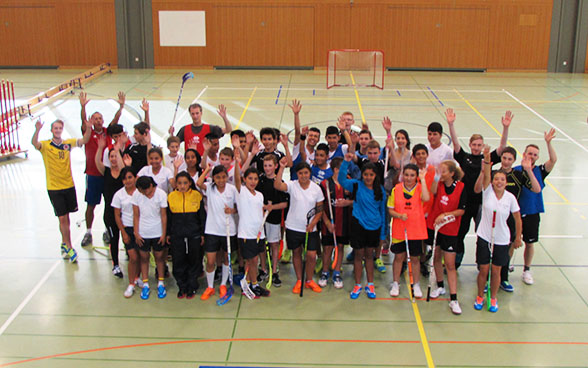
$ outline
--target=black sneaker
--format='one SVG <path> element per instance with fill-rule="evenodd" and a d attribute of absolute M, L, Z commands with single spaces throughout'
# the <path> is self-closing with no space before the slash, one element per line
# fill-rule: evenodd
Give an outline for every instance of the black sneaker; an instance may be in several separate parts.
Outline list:
<path fill-rule="evenodd" d="M 81 244 L 82 247 L 88 246 L 92 244 L 92 237 L 91 233 L 86 233 L 83 238 Z"/>
<path fill-rule="evenodd" d="M 272 282 L 273 286 L 277 287 L 281 287 L 282 283 L 280 279 L 279 278 L 279 274 L 277 273 L 273 273 L 272 278 Z"/>
<path fill-rule="evenodd" d="M 182 289 L 181 288 L 178 292 L 177 297 L 178 299 L 182 299 L 186 297 L 186 292 Z"/>
<path fill-rule="evenodd" d="M 263 281 L 267 279 L 268 275 L 264 270 L 260 269 L 258 270 L 257 281 L 259 282 Z"/>
<path fill-rule="evenodd" d="M 257 284 L 251 288 L 253 292 L 256 296 L 256 298 L 259 297 L 269 297 L 270 295 L 270 291 L 266 290 Z"/>
<path fill-rule="evenodd" d="M 196 291 L 196 290 L 191 289 L 193 290 L 190 290 L 186 291 L 185 295 L 186 299 L 193 299 L 195 297 Z"/>
<path fill-rule="evenodd" d="M 430 273 L 426 264 L 427 263 L 421 263 L 420 269 L 421 271 L 421 275 L 424 277 L 428 277 Z"/>
<path fill-rule="evenodd" d="M 123 278 L 123 273 L 119 266 L 120 265 L 117 265 L 113 267 L 112 272 L 114 276 L 119 278 Z"/>

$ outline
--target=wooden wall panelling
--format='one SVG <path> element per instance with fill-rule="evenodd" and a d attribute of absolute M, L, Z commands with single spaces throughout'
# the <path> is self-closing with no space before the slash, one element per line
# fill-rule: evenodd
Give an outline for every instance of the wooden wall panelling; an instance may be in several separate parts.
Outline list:
<path fill-rule="evenodd" d="M 547 69 L 551 25 L 552 7 L 551 1 L 534 4 L 516 4 L 508 5 L 495 3 L 492 7 L 492 14 L 490 22 L 489 57 L 488 68 L 497 69 L 520 69 L 543 70 Z"/>
<path fill-rule="evenodd" d="M 351 26 L 351 8 L 348 4 L 344 5 L 336 4 L 318 4 L 315 8 L 315 28 L 314 65 L 321 67 L 326 66 L 327 62 L 327 55 L 329 50 L 334 49 L 340 49 L 351 48 L 350 36 L 352 27 Z"/>
<path fill-rule="evenodd" d="M 0 54 L 0 65 L 9 66 L 58 66 L 56 45 L 55 8 L 50 5 L 41 6 L 37 5 L 24 7 L 14 6 L 0 7 L 0 38 L 3 50 Z"/>
<path fill-rule="evenodd" d="M 215 65 L 222 66 L 314 66 L 313 54 L 314 36 L 314 7 L 306 6 L 216 6 L 214 10 L 216 23 L 214 28 L 218 38 L 221 42 L 216 47 Z"/>
<path fill-rule="evenodd" d="M 154 66 L 210 66 L 214 64 L 215 47 L 222 47 L 222 41 L 217 38 L 217 33 L 215 29 L 216 19 L 213 5 L 208 2 L 204 2 L 182 1 L 178 2 L 160 1 L 152 1 L 153 19 Z M 206 47 L 164 47 L 160 46 L 159 35 L 159 11 L 165 11 L 168 10 L 205 11 L 206 31 Z"/>
<path fill-rule="evenodd" d="M 384 5 L 354 5 L 351 10 L 350 29 L 350 48 L 359 49 L 373 49 L 387 51 L 389 45 L 388 41 L 390 34 L 389 20 L 386 13 L 387 7 Z"/>

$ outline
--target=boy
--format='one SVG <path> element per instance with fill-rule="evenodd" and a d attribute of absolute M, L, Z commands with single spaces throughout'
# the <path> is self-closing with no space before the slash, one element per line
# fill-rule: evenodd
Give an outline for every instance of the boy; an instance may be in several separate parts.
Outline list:
<path fill-rule="evenodd" d="M 205 136 L 203 144 L 203 153 L 201 163 L 201 167 L 204 171 L 206 169 L 209 162 L 212 166 L 216 166 L 220 164 L 220 159 L 218 154 L 219 148 L 219 136 L 214 133 L 210 133 Z M 193 148 L 192 146 L 188 148 Z"/>
<path fill-rule="evenodd" d="M 332 126 L 327 127 L 325 138 L 327 142 L 329 150 L 328 162 L 335 157 L 344 157 L 348 151 L 351 144 L 351 139 L 348 131 L 345 127 L 345 123 L 343 120 L 339 120 L 338 127 Z M 339 143 L 340 139 L 340 129 L 342 132 L 346 142 L 346 144 Z"/>
<path fill-rule="evenodd" d="M 287 137 L 281 133 L 280 137 L 280 141 L 284 146 L 286 154 L 278 150 L 277 151 L 278 136 L 273 128 L 261 128 L 260 137 L 264 149 L 256 154 L 252 161 L 252 166 L 255 166 L 259 173 L 263 173 L 263 161 L 266 155 L 272 154 L 276 156 L 279 163 L 282 157 L 286 157 L 288 164 L 287 168 L 292 166 L 292 159 L 288 147 Z"/>
<path fill-rule="evenodd" d="M 438 168 L 441 162 L 445 160 L 453 160 L 453 152 L 449 146 L 441 141 L 443 134 L 443 129 L 441 124 L 437 122 L 431 122 L 427 128 L 427 136 L 428 142 L 426 146 L 428 152 L 428 156 L 427 163 L 432 165 L 436 168 Z"/>
<path fill-rule="evenodd" d="M 314 163 L 311 167 L 311 177 L 312 181 L 319 185 L 324 180 L 329 178 L 333 175 L 333 171 L 327 162 L 327 158 L 329 153 L 329 149 L 328 144 L 322 143 L 317 146 L 315 153 L 315 158 Z"/>
<path fill-rule="evenodd" d="M 138 173 L 143 167 L 148 165 L 148 158 L 147 153 L 152 148 L 150 132 L 150 126 L 145 122 L 141 122 L 134 125 L 134 137 L 135 143 L 132 144 L 125 149 L 124 154 L 129 156 L 132 160 L 131 167 Z"/>
<path fill-rule="evenodd" d="M 306 126 L 301 129 L 299 114 L 301 110 L 302 106 L 298 100 L 293 100 L 291 105 L 289 105 L 294 114 L 294 138 L 292 155 L 293 161 L 293 167 L 305 159 L 308 164 L 312 165 L 314 160 L 315 148 L 320 139 L 320 129 Z M 296 174 L 294 170 L 290 171 L 291 180 L 296 180 Z"/>
<path fill-rule="evenodd" d="M 180 145 L 180 139 L 176 136 L 170 136 L 167 140 L 167 146 L 169 153 L 164 156 L 164 166 L 174 172 L 174 162 L 179 156 L 181 160 L 183 158 L 178 155 Z M 185 170 L 187 164 L 182 163 L 178 169 L 178 172 Z"/>

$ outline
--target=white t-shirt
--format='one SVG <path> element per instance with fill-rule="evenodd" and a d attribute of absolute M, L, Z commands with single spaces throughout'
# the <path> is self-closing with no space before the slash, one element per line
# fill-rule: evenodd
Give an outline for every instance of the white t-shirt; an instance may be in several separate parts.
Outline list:
<path fill-rule="evenodd" d="M 507 220 L 510 214 L 516 212 L 521 211 L 516 199 L 513 194 L 505 190 L 502 198 L 498 200 L 491 184 L 483 191 L 482 214 L 481 221 L 477 231 L 477 235 L 488 242 L 491 241 L 493 211 L 496 210 L 496 220 L 494 232 L 495 245 L 508 245 L 510 242 L 510 231 L 507 225 Z"/>
<path fill-rule="evenodd" d="M 162 231 L 161 208 L 167 208 L 167 194 L 159 188 L 156 188 L 155 192 L 152 198 L 148 198 L 137 190 L 133 194 L 131 200 L 132 205 L 135 205 L 139 207 L 139 227 L 138 231 L 139 235 L 145 239 L 154 239 L 162 236 Z"/>
<path fill-rule="evenodd" d="M 168 154 L 164 155 L 164 166 L 168 168 L 173 174 L 174 170 L 174 159 L 181 155 L 178 153 L 175 158 L 173 158 Z M 179 166 L 178 171 L 178 173 L 185 170 L 186 169 L 186 165 L 185 161 Z"/>
<path fill-rule="evenodd" d="M 306 232 L 307 220 L 307 213 L 316 206 L 316 203 L 324 200 L 323 192 L 317 184 L 311 181 L 309 186 L 305 191 L 299 184 L 298 180 L 287 181 L 287 191 L 290 195 L 290 206 L 285 223 L 286 227 L 288 229 L 300 232 Z M 316 227 L 312 231 L 316 231 Z"/>
<path fill-rule="evenodd" d="M 144 167 L 139 171 L 137 175 L 138 177 L 143 176 L 149 176 L 153 178 L 157 184 L 157 187 L 167 193 L 171 192 L 171 187 L 168 180 L 173 179 L 173 172 L 165 166 L 162 166 L 159 172 L 155 175 L 153 172 L 152 166 L 149 165 Z"/>
<path fill-rule="evenodd" d="M 190 175 L 194 181 L 194 183 L 196 183 L 199 177 L 199 175 L 198 171 L 196 171 L 194 176 Z M 189 175 L 189 173 L 187 169 L 188 168 L 184 168 L 184 169 L 178 171 L 178 173 L 181 172 L 187 172 Z M 197 190 L 200 191 L 200 190 L 197 186 Z"/>
<path fill-rule="evenodd" d="M 207 203 L 207 215 L 205 229 L 205 234 L 220 236 L 226 236 L 225 207 L 234 208 L 237 203 L 239 193 L 234 186 L 228 183 L 226 184 L 225 189 L 222 193 L 219 192 L 217 186 L 207 182 L 205 194 Z M 231 237 L 237 234 L 237 229 L 234 215 L 229 215 L 229 233 Z"/>
<path fill-rule="evenodd" d="M 128 227 L 133 227 L 133 207 L 131 202 L 132 196 L 128 194 L 125 188 L 123 187 L 115 193 L 112 200 L 111 207 L 120 209 L 121 213 L 121 218 L 123 226 Z M 138 191 L 136 189 L 134 193 Z"/>
<path fill-rule="evenodd" d="M 241 239 L 256 239 L 258 232 L 261 226 L 261 238 L 265 238 L 264 228 L 262 227 L 264 198 L 262 193 L 255 191 L 255 195 L 250 192 L 251 191 L 244 186 L 242 186 L 238 198 L 238 209 L 243 209 L 243 215 L 239 217 L 238 232 L 238 237 Z"/>
<path fill-rule="evenodd" d="M 442 142 L 440 146 L 434 149 L 433 149 L 428 142 L 426 145 L 428 152 L 428 157 L 426 163 L 432 165 L 437 169 L 441 163 L 446 160 L 453 160 L 453 149 L 446 144 Z"/>
<path fill-rule="evenodd" d="M 314 160 L 315 154 L 314 152 L 310 153 L 306 147 L 306 144 L 302 141 L 301 140 L 298 144 L 293 147 L 292 154 L 292 160 L 296 160 L 300 154 L 300 146 L 303 145 L 305 150 L 306 156 L 306 162 L 311 166 Z"/>

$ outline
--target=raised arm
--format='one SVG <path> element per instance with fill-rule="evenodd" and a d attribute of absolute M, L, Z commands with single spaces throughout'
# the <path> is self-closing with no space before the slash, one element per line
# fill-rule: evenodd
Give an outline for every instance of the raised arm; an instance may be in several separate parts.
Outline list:
<path fill-rule="evenodd" d="M 295 132 L 294 141 L 293 143 L 295 147 L 300 142 L 301 130 L 299 113 L 300 113 L 302 106 L 299 100 L 293 99 L 291 105 L 288 105 L 291 109 L 294 115 L 294 134 Z"/>
<path fill-rule="evenodd" d="M 499 147 L 495 150 L 499 157 L 500 156 L 507 145 L 508 139 L 508 133 L 510 125 L 514 116 L 511 111 L 506 111 L 505 115 L 502 118 L 501 122 L 503 127 L 503 131 L 502 133 Z"/>
<path fill-rule="evenodd" d="M 231 132 L 232 130 L 232 126 L 230 122 L 227 117 L 226 111 L 226 107 L 223 104 L 219 105 L 217 113 L 220 115 L 224 122 L 225 126 L 222 130 L 223 134 L 227 134 Z"/>
<path fill-rule="evenodd" d="M 420 170 L 419 172 L 419 176 L 421 184 L 421 199 L 424 203 L 425 202 L 429 201 L 430 197 L 430 195 L 426 181 L 426 170 Z"/>
<path fill-rule="evenodd" d="M 92 124 L 88 121 L 86 121 L 86 128 L 84 132 L 83 136 L 80 140 L 79 138 L 76 143 L 78 147 L 80 147 L 89 142 L 90 138 L 91 138 L 92 128 Z"/>
<path fill-rule="evenodd" d="M 143 99 L 140 107 L 144 112 L 144 122 L 148 124 L 150 127 L 150 120 L 149 107 L 149 103 L 144 97 Z M 173 135 L 173 129 L 172 132 L 171 131 L 170 135 Z"/>
<path fill-rule="evenodd" d="M 490 146 L 486 145 L 485 146 L 483 152 L 484 157 L 483 160 L 482 164 L 483 178 L 483 189 L 485 190 L 490 185 L 491 181 L 491 170 L 492 166 L 490 150 Z"/>
<path fill-rule="evenodd" d="M 241 149 L 240 145 L 240 141 L 239 136 L 235 135 L 233 135 L 232 139 L 231 137 L 231 142 L 235 155 L 237 155 L 237 151 L 241 156 L 240 156 L 243 162 L 244 161 L 247 159 L 247 154 Z"/>
<path fill-rule="evenodd" d="M 201 159 L 201 167 L 202 169 L 206 169 L 208 165 L 207 166 L 208 155 L 211 145 L 210 141 L 206 138 L 204 138 L 203 142 L 203 146 L 204 150 Z"/>
<path fill-rule="evenodd" d="M 42 146 L 42 145 L 38 140 L 39 133 L 43 126 L 43 124 L 39 118 L 35 124 L 35 130 L 31 140 L 32 145 L 38 150 L 41 150 Z"/>
<path fill-rule="evenodd" d="M 101 136 L 98 141 L 98 148 L 95 155 L 95 164 L 99 172 L 100 172 L 103 176 L 105 171 L 105 167 L 103 163 L 102 164 L 102 159 L 103 151 L 106 145 L 106 138 L 103 136 Z M 121 167 L 123 166 L 118 166 Z"/>
<path fill-rule="evenodd" d="M 348 145 L 348 151 L 354 151 L 354 147 L 352 147 L 352 143 L 349 131 L 346 126 L 345 119 L 344 121 L 343 116 L 340 116 L 338 122 L 337 121 L 337 126 L 342 133 L 347 145 Z"/>
<path fill-rule="evenodd" d="M 555 151 L 551 143 L 552 140 L 555 136 L 555 130 L 553 127 L 549 132 L 545 132 L 544 134 L 544 138 L 546 142 L 548 150 L 549 156 L 549 160 L 544 164 L 545 168 L 548 173 L 551 172 L 557 160 L 556 152 Z"/>
<path fill-rule="evenodd" d="M 286 192 L 288 189 L 287 184 L 283 182 L 283 174 L 286 164 L 287 166 L 287 161 L 286 157 L 284 157 L 280 160 L 279 165 L 280 163 L 279 167 L 278 172 L 274 181 L 274 188 L 281 191 Z"/>
<path fill-rule="evenodd" d="M 86 108 L 87 103 L 90 101 L 87 97 L 87 94 L 84 92 L 80 92 L 79 99 L 81 107 L 81 127 L 82 133 L 84 133 L 86 128 L 86 123 L 87 119 Z"/>
<path fill-rule="evenodd" d="M 289 148 L 287 135 L 281 132 L 280 137 L 280 143 L 282 143 L 285 152 L 285 156 L 287 160 L 287 167 L 291 167 L 293 166 L 293 162 L 291 154 Z M 301 146 L 302 149 L 305 149 L 305 147 Z"/>
<path fill-rule="evenodd" d="M 205 168 L 201 175 L 199 175 L 199 176 L 196 183 L 197 187 L 201 189 L 202 192 L 205 192 L 207 188 L 205 181 L 206 178 L 211 171 L 213 166 L 209 165 L 205 167 Z"/>
<path fill-rule="evenodd" d="M 347 174 L 349 166 L 351 161 L 355 155 L 352 153 L 348 152 L 345 156 L 339 171 L 338 177 L 337 179 L 340 185 L 345 189 L 350 192 L 354 191 L 353 190 L 354 182 L 351 180 L 347 179 Z"/>
<path fill-rule="evenodd" d="M 235 186 L 238 192 L 240 192 L 241 188 L 241 174 L 240 170 L 241 160 L 240 154 L 236 152 L 234 155 L 234 161 L 235 159 L 234 166 L 234 174 Z"/>
<path fill-rule="evenodd" d="M 256 156 L 259 151 L 259 145 L 255 142 L 253 143 L 251 152 L 248 154 L 241 167 L 241 169 L 243 172 L 247 170 L 250 167 L 252 159 Z"/>
<path fill-rule="evenodd" d="M 537 179 L 532 170 L 532 166 L 531 161 L 528 157 L 527 159 L 523 158 L 521 162 L 521 165 L 527 177 L 528 177 L 531 184 L 531 190 L 536 193 L 540 193 L 541 191 L 541 187 Z"/>
<path fill-rule="evenodd" d="M 453 109 L 449 108 L 445 111 L 446 120 L 449 127 L 450 133 L 451 138 L 454 149 L 454 153 L 457 153 L 461 151 L 461 148 L 456 130 L 454 125 L 456 117 L 455 113 L 454 113 Z"/>
<path fill-rule="evenodd" d="M 117 97 L 118 97 L 117 101 L 119 104 L 119 108 L 116 112 L 112 120 L 109 125 L 110 126 L 117 124 L 122 114 L 122 111 L 124 107 L 126 99 L 126 96 L 124 92 L 120 91 L 119 90 Z"/>

